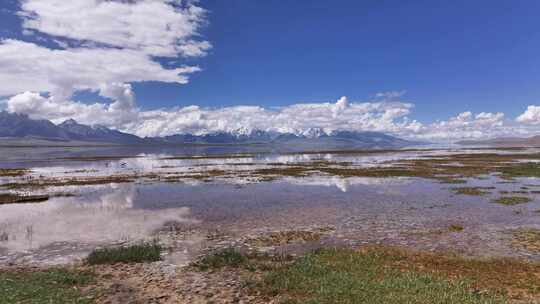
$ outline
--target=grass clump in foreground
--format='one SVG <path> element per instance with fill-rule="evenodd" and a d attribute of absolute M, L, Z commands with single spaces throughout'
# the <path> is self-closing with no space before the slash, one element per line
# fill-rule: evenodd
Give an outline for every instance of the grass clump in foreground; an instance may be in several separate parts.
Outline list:
<path fill-rule="evenodd" d="M 540 297 L 540 264 L 510 258 L 472 259 L 449 254 L 413 251 L 394 247 L 368 246 L 361 250 L 343 249 L 324 249 L 299 257 L 246 254 L 232 248 L 211 253 L 199 260 L 194 266 L 202 271 L 226 268 L 230 271 L 242 274 L 251 293 L 269 301 L 291 304 L 299 303 L 326 304 L 336 303 L 349 304 L 409 303 L 482 304 L 509 303 L 535 303 Z"/>
<path fill-rule="evenodd" d="M 48 303 L 62 304 L 65 303 L 93 303 L 92 298 L 82 292 L 81 288 L 91 284 L 95 279 L 92 273 L 75 271 L 63 269 L 52 269 L 48 270 L 26 271 L 0 271 L 0 304 L 23 303 Z"/>
<path fill-rule="evenodd" d="M 394 248 L 374 247 L 359 251 L 340 249 L 322 250 L 303 257 L 291 264 L 286 264 L 267 273 L 262 280 L 253 286 L 260 292 L 271 297 L 277 296 L 287 304 L 300 303 L 326 304 L 335 303 L 367 303 L 371 304 L 386 303 L 458 303 L 462 304 L 475 303 L 489 304 L 494 303 L 508 303 L 509 299 L 531 300 L 536 299 L 540 293 L 540 284 L 536 279 L 540 272 L 540 265 L 509 259 L 478 260 L 431 253 L 417 253 Z"/>
<path fill-rule="evenodd" d="M 302 242 L 319 241 L 322 235 L 322 232 L 318 231 L 286 230 L 288 231 L 283 231 L 273 232 L 265 236 L 261 236 L 250 240 L 250 242 L 258 246 L 272 246 L 283 245 L 298 242 Z"/>
<path fill-rule="evenodd" d="M 243 265 L 247 265 L 249 261 L 248 257 L 240 252 L 233 248 L 228 248 L 212 253 L 203 257 L 193 265 L 201 271 L 205 271 L 225 267 L 239 267 Z"/>
<path fill-rule="evenodd" d="M 509 196 L 505 197 L 501 197 L 492 201 L 495 203 L 506 205 L 514 205 L 526 203 L 527 203 L 533 200 L 532 199 L 528 197 L 518 196 Z"/>
<path fill-rule="evenodd" d="M 462 225 L 458 224 L 453 224 L 448 227 L 449 231 L 454 232 L 460 232 L 464 230 L 464 227 Z"/>
<path fill-rule="evenodd" d="M 87 263 L 91 265 L 122 263 L 137 263 L 159 261 L 161 258 L 162 247 L 157 242 L 153 242 L 127 246 L 128 247 L 121 247 L 97 249 L 90 253 L 90 254 L 87 258 Z"/>
<path fill-rule="evenodd" d="M 264 279 L 263 286 L 266 293 L 284 296 L 286 303 L 368 303 L 372 304 L 383 303 L 459 303 L 463 304 L 472 303 L 504 303 L 502 298 L 493 293 L 479 294 L 474 292 L 471 284 L 465 281 L 451 281 L 439 278 L 434 275 L 411 271 L 403 271 L 397 268 L 386 267 L 391 263 L 395 262 L 399 257 L 376 251 L 370 251 L 362 253 L 349 250 L 324 250 L 307 256 L 299 260 L 291 266 L 272 272 Z"/>

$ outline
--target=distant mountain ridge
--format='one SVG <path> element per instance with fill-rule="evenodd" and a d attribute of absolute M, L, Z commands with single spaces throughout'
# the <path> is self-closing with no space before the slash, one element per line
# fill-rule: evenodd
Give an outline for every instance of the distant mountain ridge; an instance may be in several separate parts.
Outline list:
<path fill-rule="evenodd" d="M 495 146 L 508 147 L 512 146 L 517 147 L 540 147 L 540 134 L 535 136 L 526 138 L 512 137 L 497 138 L 485 140 L 466 140 L 457 142 L 457 144 L 464 145 L 478 145 Z"/>
<path fill-rule="evenodd" d="M 64 141 L 62 142 L 76 141 L 110 143 L 125 144 L 140 144 L 145 143 L 145 140 L 137 136 L 110 129 L 102 126 L 93 127 L 77 123 L 76 121 L 71 119 L 57 125 L 47 120 L 34 120 L 23 114 L 9 113 L 4 111 L 0 113 L 0 138 L 22 139 L 30 139 L 56 141 Z"/>
<path fill-rule="evenodd" d="M 0 112 L 0 137 L 17 138 L 46 138 L 50 140 L 69 140 L 70 136 L 66 131 L 47 120 L 32 120 L 27 115 L 4 112 Z"/>
<path fill-rule="evenodd" d="M 141 138 L 132 134 L 125 133 L 102 126 L 90 126 L 79 123 L 71 118 L 58 125 L 46 120 L 34 120 L 23 114 L 10 113 L 3 111 L 0 115 L 0 138 L 44 140 L 66 142 L 72 141 L 98 143 L 156 145 L 201 144 L 225 145 L 232 144 L 266 144 L 308 149 L 329 148 L 335 149 L 344 148 L 396 148 L 416 144 L 412 142 L 379 132 L 372 132 L 340 131 L 326 132 L 319 128 L 312 128 L 296 134 L 290 133 L 269 132 L 261 130 L 252 130 L 242 129 L 235 132 L 219 132 L 201 135 L 183 134 L 161 137 Z"/>
<path fill-rule="evenodd" d="M 77 123 L 74 119 L 70 119 L 57 126 L 67 131 L 70 135 L 71 139 L 83 141 L 102 141 L 126 144 L 140 144 L 145 143 L 145 140 L 137 136 L 110 129 L 103 126 L 95 126 L 93 127 Z"/>

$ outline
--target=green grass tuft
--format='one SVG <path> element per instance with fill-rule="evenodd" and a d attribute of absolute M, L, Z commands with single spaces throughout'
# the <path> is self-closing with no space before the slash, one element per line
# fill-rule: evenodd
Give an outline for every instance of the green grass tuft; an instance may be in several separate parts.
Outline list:
<path fill-rule="evenodd" d="M 91 265 L 103 264 L 126 263 L 137 263 L 158 261 L 161 260 L 161 255 L 162 247 L 156 243 L 142 243 L 144 244 L 133 245 L 122 247 L 98 249 L 94 250 L 87 258 L 87 263 Z"/>
<path fill-rule="evenodd" d="M 204 271 L 212 269 L 216 269 L 224 267 L 232 267 L 236 268 L 249 263 L 248 257 L 233 248 L 228 248 L 210 254 L 203 257 L 193 265 L 200 270 Z"/>
<path fill-rule="evenodd" d="M 92 283 L 95 279 L 93 274 L 86 272 L 79 272 L 62 269 L 49 269 L 51 270 L 27 271 L 4 271 L 0 272 L 0 304 L 22 303 L 43 304 L 56 303 L 54 304 L 75 303 L 93 303 L 92 298 L 85 295 L 81 292 L 80 288 Z"/>

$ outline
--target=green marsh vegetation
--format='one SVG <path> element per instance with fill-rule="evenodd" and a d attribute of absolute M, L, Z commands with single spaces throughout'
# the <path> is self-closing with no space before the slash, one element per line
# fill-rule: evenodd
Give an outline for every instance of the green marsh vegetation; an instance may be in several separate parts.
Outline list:
<path fill-rule="evenodd" d="M 86 260 L 87 263 L 91 265 L 125 263 L 138 263 L 158 261 L 161 260 L 161 253 L 163 249 L 156 241 L 151 243 L 145 243 L 119 247 L 97 249 L 90 253 Z"/>
<path fill-rule="evenodd" d="M 202 271 L 212 270 L 227 267 L 237 268 L 238 267 L 245 266 L 250 262 L 247 256 L 239 251 L 233 248 L 226 248 L 221 250 L 207 254 L 197 261 L 194 265 L 196 268 Z"/>
<path fill-rule="evenodd" d="M 94 274 L 87 272 L 56 268 L 44 270 L 4 270 L 0 271 L 0 304 L 25 303 L 46 304 L 53 303 L 57 304 L 77 303 L 84 304 L 94 303 L 92 297 L 82 291 L 85 287 L 94 282 L 95 278 Z"/>
<path fill-rule="evenodd" d="M 206 266 L 198 269 L 203 271 L 226 267 L 231 271 L 243 271 L 254 274 L 245 283 L 253 293 L 260 294 L 270 299 L 280 298 L 280 303 L 434 303 L 510 303 L 516 301 L 525 303 L 540 296 L 540 282 L 536 279 L 540 272 L 540 264 L 507 258 L 487 259 L 473 259 L 450 254 L 417 252 L 393 247 L 368 246 L 360 250 L 344 249 L 325 249 L 316 251 L 297 258 L 282 259 L 253 255 L 247 255 L 233 249 L 228 249 L 218 254 L 214 253 L 202 258 L 199 263 Z"/>
<path fill-rule="evenodd" d="M 532 199 L 528 197 L 520 196 L 503 196 L 505 197 L 500 197 L 491 201 L 494 203 L 505 205 L 515 205 L 527 203 L 531 201 L 532 201 Z"/>

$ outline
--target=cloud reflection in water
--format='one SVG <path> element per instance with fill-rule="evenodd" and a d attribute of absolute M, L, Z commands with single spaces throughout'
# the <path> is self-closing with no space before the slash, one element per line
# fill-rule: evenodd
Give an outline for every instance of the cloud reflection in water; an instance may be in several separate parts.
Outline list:
<path fill-rule="evenodd" d="M 0 242 L 0 247 L 4 247 L 11 251 L 23 251 L 61 242 L 91 244 L 99 244 L 115 242 L 122 240 L 134 240 L 150 236 L 155 230 L 160 228 L 167 222 L 191 222 L 189 208 L 183 207 L 155 210 L 133 209 L 133 202 L 137 194 L 136 185 L 132 184 L 111 184 L 111 185 L 96 187 L 96 193 L 83 196 L 54 198 L 44 203 L 34 204 L 18 204 L 2 206 L 0 214 L 0 235 L 4 235 L 8 239 Z"/>

